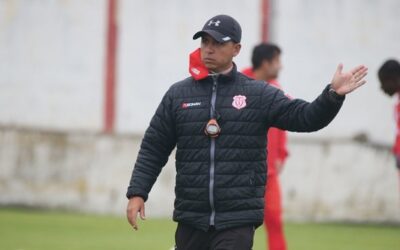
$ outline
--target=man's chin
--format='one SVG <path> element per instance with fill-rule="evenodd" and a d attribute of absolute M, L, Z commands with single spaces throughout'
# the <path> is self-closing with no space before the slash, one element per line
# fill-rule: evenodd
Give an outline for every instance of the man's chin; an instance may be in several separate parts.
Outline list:
<path fill-rule="evenodd" d="M 278 79 L 278 74 L 276 74 L 272 76 L 271 79 L 275 79 L 273 80 Z"/>
<path fill-rule="evenodd" d="M 215 71 L 217 67 L 216 66 L 216 65 L 208 63 L 205 63 L 206 68 L 210 71 Z"/>

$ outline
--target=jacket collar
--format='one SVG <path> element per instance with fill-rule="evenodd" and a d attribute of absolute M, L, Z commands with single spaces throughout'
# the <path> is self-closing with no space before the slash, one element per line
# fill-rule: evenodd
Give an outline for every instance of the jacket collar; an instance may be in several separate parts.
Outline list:
<path fill-rule="evenodd" d="M 189 59 L 189 72 L 194 79 L 198 81 L 206 80 L 208 79 L 209 80 L 216 76 L 217 77 L 219 82 L 230 82 L 235 80 L 237 72 L 237 67 L 235 63 L 233 63 L 233 66 L 231 71 L 226 74 L 210 73 L 209 71 L 201 60 L 201 58 L 200 49 L 196 50 L 190 54 Z"/>
<path fill-rule="evenodd" d="M 235 79 L 237 74 L 237 67 L 235 63 L 233 63 L 233 65 L 232 69 L 229 73 L 225 74 L 216 74 L 216 75 L 218 78 L 218 82 L 224 82 L 228 83 L 230 82 L 234 82 Z M 210 74 L 209 77 L 212 77 Z"/>

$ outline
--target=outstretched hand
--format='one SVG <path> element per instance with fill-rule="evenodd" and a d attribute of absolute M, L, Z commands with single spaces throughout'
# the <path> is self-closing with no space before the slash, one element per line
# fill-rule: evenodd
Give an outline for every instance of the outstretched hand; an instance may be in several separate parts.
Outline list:
<path fill-rule="evenodd" d="M 366 80 L 364 79 L 367 74 L 368 68 L 363 65 L 360 65 L 354 68 L 347 72 L 342 72 L 343 68 L 343 64 L 339 64 L 335 73 L 332 80 L 331 85 L 332 89 L 335 90 L 336 93 L 340 95 L 345 95 L 351 92 L 366 83 Z"/>

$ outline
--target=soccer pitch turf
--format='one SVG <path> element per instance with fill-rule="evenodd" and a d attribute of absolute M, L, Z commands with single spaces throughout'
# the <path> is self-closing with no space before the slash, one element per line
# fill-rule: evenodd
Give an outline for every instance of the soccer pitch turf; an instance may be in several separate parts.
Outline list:
<path fill-rule="evenodd" d="M 8 209 L 2 208 L 0 212 L 0 250 L 89 250 L 93 249 L 100 250 L 122 250 L 126 249 L 137 250 L 170 250 L 174 243 L 174 235 L 176 224 L 168 219 L 155 219 L 149 218 L 145 221 L 139 221 L 139 231 L 134 232 L 124 217 L 118 217 L 87 215 L 70 213 L 42 211 L 21 209 Z M 400 250 L 400 226 L 371 225 L 292 223 L 285 223 L 285 230 L 289 249 L 298 250 Z M 260 227 L 256 232 L 253 250 L 260 250 L 265 249 L 265 238 L 263 229 Z"/>

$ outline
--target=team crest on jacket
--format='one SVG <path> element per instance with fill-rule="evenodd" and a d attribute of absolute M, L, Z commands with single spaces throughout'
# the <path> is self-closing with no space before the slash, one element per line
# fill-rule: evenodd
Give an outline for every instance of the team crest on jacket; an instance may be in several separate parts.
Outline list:
<path fill-rule="evenodd" d="M 245 107 L 246 107 L 246 96 L 238 95 L 234 96 L 233 99 L 232 106 L 239 110 Z"/>

